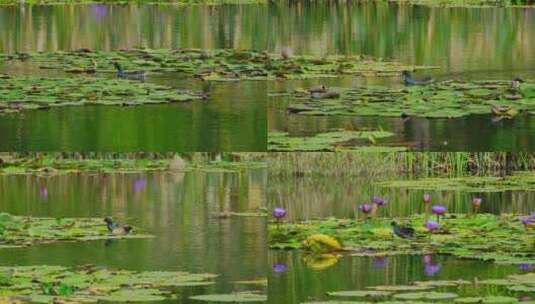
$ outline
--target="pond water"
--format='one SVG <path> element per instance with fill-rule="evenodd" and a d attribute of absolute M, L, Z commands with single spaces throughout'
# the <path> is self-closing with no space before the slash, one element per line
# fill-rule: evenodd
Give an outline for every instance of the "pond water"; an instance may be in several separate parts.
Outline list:
<path fill-rule="evenodd" d="M 349 290 L 362 290 L 369 286 L 388 285 L 406 285 L 416 281 L 439 280 L 456 280 L 461 279 L 473 282 L 478 280 L 494 278 L 504 278 L 507 274 L 524 273 L 528 270 L 517 265 L 499 266 L 489 263 L 467 260 L 462 260 L 445 256 L 407 256 L 373 257 L 356 257 L 346 256 L 339 259 L 337 263 L 321 270 L 312 268 L 307 262 L 307 257 L 301 253 L 294 252 L 270 250 L 269 258 L 272 268 L 269 277 L 269 288 L 268 295 L 270 303 L 302 303 L 308 301 L 329 300 L 359 300 L 355 298 L 335 298 L 327 296 L 326 292 Z M 446 289 L 442 291 L 458 292 L 461 296 L 492 295 L 504 295 L 495 286 L 489 287 L 482 286 L 483 292 L 478 287 L 478 293 L 475 289 L 463 288 L 460 293 L 455 289 Z"/>
<path fill-rule="evenodd" d="M 133 108 L 99 107 L 70 107 L 41 111 L 31 111 L 3 116 L 0 125 L 0 151 L 41 151 L 45 150 L 66 151 L 264 151 L 266 147 L 266 95 L 265 82 L 216 83 L 203 84 L 198 81 L 184 79 L 183 75 L 169 74 L 165 75 L 150 75 L 147 81 L 166 84 L 178 88 L 201 90 L 210 94 L 211 98 L 207 102 L 196 101 L 184 104 L 160 105 L 146 105 Z M 266 13 L 262 5 L 205 7 L 201 6 L 188 7 L 145 5 L 96 5 L 71 5 L 0 7 L 0 52 L 9 53 L 18 52 L 70 50 L 85 48 L 100 50 L 114 50 L 139 46 L 154 48 L 198 47 L 203 48 L 265 48 L 265 34 L 258 35 Z M 0 65 L 0 73 L 33 74 L 43 75 L 43 71 L 37 71 L 29 67 L 13 67 Z"/>
<path fill-rule="evenodd" d="M 274 29 L 269 47 L 277 50 L 286 45 L 292 46 L 296 53 L 322 55 L 331 54 L 362 54 L 414 64 L 438 66 L 440 69 L 427 73 L 439 80 L 455 79 L 467 80 L 510 79 L 516 76 L 530 78 L 535 77 L 535 55 L 531 51 L 535 46 L 535 10 L 526 8 L 435 8 L 390 4 L 358 4 L 350 2 L 329 4 L 314 2 L 291 3 L 286 6 L 280 6 L 273 22 Z M 415 150 L 452 151 L 532 151 L 535 147 L 535 143 L 530 135 L 535 131 L 535 119 L 526 115 L 521 115 L 512 120 L 493 121 L 490 115 L 473 115 L 465 118 L 447 119 L 356 117 L 313 117 L 285 113 L 284 98 L 272 97 L 268 103 L 268 125 L 270 131 L 285 131 L 295 136 L 307 136 L 350 125 L 355 128 L 379 128 L 396 133 L 394 137 L 378 141 L 381 145 L 403 145 Z M 277 92 L 319 84 L 335 87 L 350 87 L 370 85 L 400 86 L 401 78 L 379 79 L 354 77 L 347 79 L 309 81 L 286 83 L 270 83 L 268 90 Z"/>
<path fill-rule="evenodd" d="M 369 286 L 410 284 L 415 281 L 428 280 L 465 279 L 471 281 L 475 279 L 502 278 L 509 274 L 532 271 L 534 267 L 514 265 L 499 265 L 480 261 L 464 260 L 449 256 L 421 256 L 361 257 L 344 255 L 336 261 L 314 264 L 305 253 L 295 250 L 269 250 L 270 264 L 272 268 L 269 277 L 269 295 L 271 303 L 282 303 L 282 299 L 289 299 L 283 303 L 300 303 L 307 301 L 330 299 L 324 294 L 329 291 L 360 290 Z M 388 206 L 380 209 L 377 216 L 389 218 L 426 212 L 422 199 L 424 193 L 430 193 L 433 203 L 445 204 L 449 213 L 472 213 L 471 201 L 473 197 L 480 196 L 483 200 L 480 212 L 497 214 L 504 213 L 519 213 L 528 214 L 535 211 L 532 202 L 535 198 L 535 191 L 510 191 L 487 193 L 470 193 L 462 191 L 436 191 L 410 190 L 399 188 L 377 187 L 373 182 L 384 180 L 384 176 L 374 177 L 363 176 L 337 177 L 308 176 L 287 178 L 270 177 L 268 187 L 268 204 L 270 208 L 281 206 L 287 209 L 287 221 L 298 221 L 331 217 L 342 218 L 356 218 L 358 205 L 367 202 L 375 195 L 385 198 L 388 202 Z M 488 289 L 483 294 L 493 295 L 504 294 L 504 290 Z M 476 290 L 469 288 L 461 292 L 466 296 L 477 295 Z M 392 176 L 388 179 L 405 178 Z"/>
<path fill-rule="evenodd" d="M 184 174 L 153 173 L 149 174 L 70 174 L 45 178 L 32 176 L 0 176 L 0 210 L 19 215 L 65 217 L 103 217 L 109 214 L 155 235 L 155 239 L 138 239 L 107 241 L 94 241 L 74 243 L 55 243 L 24 248 L 0 250 L 0 265 L 62 265 L 69 266 L 91 264 L 133 270 L 160 270 L 216 273 L 220 275 L 213 286 L 180 289 L 176 303 L 189 303 L 188 297 L 192 295 L 214 293 L 227 293 L 243 290 L 265 290 L 263 286 L 237 285 L 234 281 L 266 278 L 267 253 L 266 248 L 266 220 L 258 217 L 237 217 L 218 219 L 213 214 L 230 211 L 241 212 L 256 210 L 265 205 L 265 170 L 253 170 L 243 173 L 212 173 L 192 172 Z"/>

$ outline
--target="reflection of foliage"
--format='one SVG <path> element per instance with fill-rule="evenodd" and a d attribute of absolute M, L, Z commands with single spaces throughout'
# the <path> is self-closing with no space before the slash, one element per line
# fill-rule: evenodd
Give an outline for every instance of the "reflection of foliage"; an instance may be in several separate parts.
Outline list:
<path fill-rule="evenodd" d="M 314 254 L 308 254 L 303 257 L 305 264 L 309 267 L 314 270 L 323 270 L 329 268 L 333 266 L 338 263 L 339 257 L 339 256 L 335 254 L 316 254 L 312 253 Z"/>

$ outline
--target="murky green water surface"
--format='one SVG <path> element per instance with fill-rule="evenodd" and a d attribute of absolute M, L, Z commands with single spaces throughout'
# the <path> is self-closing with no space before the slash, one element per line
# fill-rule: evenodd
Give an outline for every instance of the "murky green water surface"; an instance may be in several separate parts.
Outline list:
<path fill-rule="evenodd" d="M 320 56 L 327 54 L 365 54 L 380 58 L 398 60 L 404 63 L 439 66 L 438 70 L 428 73 L 439 81 L 452 79 L 467 80 L 509 79 L 518 76 L 532 79 L 535 75 L 535 56 L 531 51 L 535 46 L 535 9 L 487 8 L 483 9 L 465 8 L 433 8 L 403 5 L 339 3 L 305 3 L 299 2 L 280 7 L 273 22 L 274 33 L 270 39 L 270 47 L 275 48 L 286 45 L 292 46 L 296 53 L 314 54 Z M 534 117 L 521 115 L 512 120 L 494 121 L 490 115 L 473 115 L 467 118 L 443 119 L 360 117 L 308 117 L 304 115 L 287 114 L 284 98 L 270 98 L 268 105 L 268 122 L 270 131 L 284 131 L 296 136 L 305 136 L 340 128 L 379 128 L 396 133 L 393 137 L 377 142 L 383 145 L 403 145 L 415 150 L 436 151 L 532 151 L 535 147 L 531 135 L 535 130 Z M 401 78 L 377 79 L 352 77 L 348 79 L 311 81 L 288 83 L 271 83 L 268 90 L 276 92 L 320 84 L 335 87 L 351 87 L 372 85 L 401 86 Z M 276 24 L 288 25 L 283 27 Z"/>
<path fill-rule="evenodd" d="M 258 82 L 222 83 L 207 84 L 185 78 L 181 74 L 155 75 L 148 76 L 148 82 L 164 83 L 173 87 L 200 90 L 210 94 L 211 98 L 205 102 L 198 101 L 182 104 L 143 106 L 132 108 L 100 107 L 75 107 L 28 112 L 3 116 L 0 125 L 0 151 L 46 150 L 93 151 L 264 151 L 266 147 L 266 95 L 265 83 Z M 0 8 L 0 51 L 5 53 L 43 51 L 72 50 L 83 48 L 98 50 L 111 50 L 136 47 L 161 48 L 214 48 L 265 49 L 265 17 L 267 12 L 264 5 L 193 7 L 182 7 L 170 5 L 96 5 L 67 5 L 4 7 Z M 34 69 L 30 66 L 0 66 L 0 72 L 13 73 L 21 75 L 55 75 Z"/>
<path fill-rule="evenodd" d="M 243 290 L 263 290 L 264 287 L 251 285 L 236 285 L 234 281 L 266 278 L 266 219 L 255 217 L 216 218 L 215 213 L 230 211 L 243 212 L 257 209 L 265 204 L 264 185 L 266 177 L 264 170 L 253 170 L 242 174 L 228 173 L 205 173 L 195 172 L 183 174 L 156 173 L 152 174 L 71 174 L 45 178 L 30 176 L 0 176 L 0 207 L 2 211 L 18 215 L 65 217 L 102 217 L 110 215 L 134 225 L 155 235 L 154 239 L 103 241 L 72 243 L 58 243 L 21 248 L 0 250 L 0 265 L 76 265 L 91 264 L 133 270 L 159 270 L 201 272 L 220 274 L 213 286 L 180 289 L 176 303 L 190 303 L 188 297 L 192 295 L 215 293 L 227 293 Z"/>

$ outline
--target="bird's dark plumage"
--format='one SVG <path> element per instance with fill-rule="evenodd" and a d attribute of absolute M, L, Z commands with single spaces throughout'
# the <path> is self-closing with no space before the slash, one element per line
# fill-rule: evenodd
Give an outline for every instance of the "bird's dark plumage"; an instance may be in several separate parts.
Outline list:
<path fill-rule="evenodd" d="M 123 71 L 123 70 L 121 66 L 118 62 L 113 62 L 114 67 L 117 69 L 117 77 L 122 78 L 136 80 L 144 81 L 146 75 L 145 71 L 137 71 L 127 72 Z"/>
<path fill-rule="evenodd" d="M 405 85 L 409 86 L 412 85 L 426 85 L 430 84 L 434 82 L 434 79 L 431 77 L 426 77 L 422 79 L 418 80 L 417 80 L 414 78 L 413 77 L 409 71 L 403 71 L 402 73 L 402 77 Z"/>
<path fill-rule="evenodd" d="M 107 228 L 110 234 L 127 234 L 131 231 L 133 227 L 129 225 L 122 225 L 114 222 L 112 218 L 108 215 L 104 220 L 107 226 Z"/>
<path fill-rule="evenodd" d="M 391 224 L 392 225 L 394 234 L 402 238 L 410 238 L 414 236 L 415 231 L 413 228 L 409 227 L 404 227 L 400 226 L 394 221 L 392 221 Z"/>

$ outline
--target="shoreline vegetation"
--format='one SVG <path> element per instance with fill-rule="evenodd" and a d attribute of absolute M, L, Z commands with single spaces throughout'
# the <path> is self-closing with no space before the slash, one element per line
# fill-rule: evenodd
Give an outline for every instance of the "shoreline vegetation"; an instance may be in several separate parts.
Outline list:
<path fill-rule="evenodd" d="M 66 153 L 0 153 L 0 174 L 8 175 L 19 174 L 51 175 L 84 172 L 121 173 L 136 173 L 156 171 L 167 172 L 185 172 L 198 170 L 212 172 L 239 172 L 243 170 L 267 167 L 261 156 L 254 153 L 135 153 Z"/>
<path fill-rule="evenodd" d="M 393 177 L 406 178 L 448 177 L 479 176 L 502 176 L 517 171 L 527 171 L 535 169 L 535 153 L 483 152 L 438 152 L 426 153 L 422 152 L 400 153 L 357 153 L 351 152 L 341 153 L 319 152 L 295 152 L 291 153 L 277 152 L 267 154 L 266 161 L 271 177 L 292 178 L 302 176 L 354 176 L 365 175 L 370 177 L 370 179 L 383 182 Z"/>

